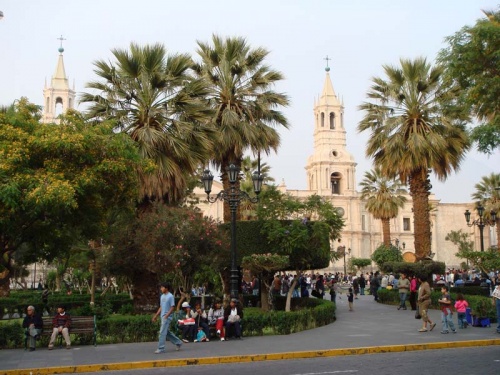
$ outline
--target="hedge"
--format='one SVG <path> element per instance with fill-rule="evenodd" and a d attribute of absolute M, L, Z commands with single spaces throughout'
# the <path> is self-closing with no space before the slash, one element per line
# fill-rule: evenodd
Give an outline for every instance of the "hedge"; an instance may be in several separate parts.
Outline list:
<path fill-rule="evenodd" d="M 33 305 L 38 312 L 44 311 L 44 305 L 41 300 L 41 292 L 24 292 L 12 291 L 10 297 L 0 298 L 0 318 L 7 314 L 11 319 L 16 312 L 19 316 L 23 316 L 28 305 Z M 75 315 L 94 315 L 94 312 L 90 312 L 90 294 L 76 294 L 68 295 L 64 293 L 51 293 L 48 299 L 48 306 L 51 312 L 56 310 L 57 304 L 63 304 L 67 311 Z M 102 297 L 96 294 L 97 315 L 104 316 L 110 313 L 124 312 L 123 310 L 127 305 L 131 305 L 131 301 L 129 295 L 125 293 L 119 294 L 107 294 Z"/>
<path fill-rule="evenodd" d="M 296 298 L 291 300 L 303 300 L 295 304 L 296 310 L 291 312 L 277 311 L 266 313 L 258 308 L 245 308 L 242 324 L 243 334 L 247 336 L 255 336 L 267 334 L 288 334 L 326 325 L 335 321 L 335 305 L 329 301 L 316 299 L 302 298 Z M 159 323 L 151 323 L 151 315 L 111 315 L 97 321 L 97 340 L 98 344 L 149 342 L 158 340 Z M 21 348 L 24 344 L 24 332 L 19 319 L 14 321 L 0 323 L 0 348 Z M 83 344 L 90 344 L 90 338 L 78 336 L 78 340 L 73 341 Z M 72 334 L 72 341 L 76 338 Z M 175 319 L 171 324 L 175 325 Z"/>
<path fill-rule="evenodd" d="M 478 295 L 468 294 L 464 294 L 464 297 L 472 311 L 474 314 L 474 309 L 483 301 L 487 301 L 487 316 L 492 323 L 497 321 L 496 309 L 491 302 L 491 298 Z M 399 295 L 398 291 L 394 290 L 380 289 L 378 293 L 379 302 L 386 304 L 400 304 Z M 440 309 L 438 300 L 440 299 L 442 295 L 440 291 L 433 291 L 431 294 L 431 300 L 430 309 Z M 451 292 L 450 296 L 454 302 L 456 299 L 456 293 Z M 470 288 L 468 287 L 464 290 L 466 291 Z"/>

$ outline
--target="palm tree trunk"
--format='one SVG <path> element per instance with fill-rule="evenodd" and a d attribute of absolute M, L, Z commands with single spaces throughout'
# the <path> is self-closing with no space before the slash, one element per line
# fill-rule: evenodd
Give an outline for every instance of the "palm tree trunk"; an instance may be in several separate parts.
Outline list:
<path fill-rule="evenodd" d="M 416 259 L 420 260 L 430 256 L 431 250 L 431 233 L 429 211 L 429 185 L 427 179 L 427 173 L 421 169 L 414 172 L 409 179 L 410 191 L 413 201 L 414 223 L 414 242 Z"/>
<path fill-rule="evenodd" d="M 385 219 L 381 219 L 382 223 L 383 238 L 383 242 L 385 246 L 390 246 L 391 243 L 390 238 L 390 219 L 383 218 Z"/>

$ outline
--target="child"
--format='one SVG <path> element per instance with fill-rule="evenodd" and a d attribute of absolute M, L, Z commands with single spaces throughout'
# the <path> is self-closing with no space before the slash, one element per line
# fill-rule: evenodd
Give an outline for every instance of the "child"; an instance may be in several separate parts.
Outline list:
<path fill-rule="evenodd" d="M 466 309 L 469 305 L 467 301 L 465 300 L 463 295 L 462 293 L 458 293 L 457 295 L 457 299 L 454 306 L 457 312 L 458 325 L 459 329 L 464 329 L 467 327 L 468 323 L 466 319 Z"/>
<path fill-rule="evenodd" d="M 448 288 L 446 286 L 442 286 L 441 289 L 442 294 L 441 299 L 438 300 L 442 313 L 441 312 L 442 320 L 442 329 L 441 333 L 444 334 L 450 333 L 449 332 L 448 328 L 450 328 L 454 334 L 456 331 L 452 318 L 451 300 L 448 292 Z"/>
<path fill-rule="evenodd" d="M 353 289 L 351 286 L 348 290 L 348 295 L 349 311 L 353 311 L 353 302 L 354 298 Z"/>

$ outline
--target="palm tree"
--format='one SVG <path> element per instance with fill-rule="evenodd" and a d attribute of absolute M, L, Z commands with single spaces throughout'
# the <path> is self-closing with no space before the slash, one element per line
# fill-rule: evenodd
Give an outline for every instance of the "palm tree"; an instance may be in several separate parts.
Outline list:
<path fill-rule="evenodd" d="M 81 98 L 81 102 L 92 104 L 88 110 L 88 117 L 93 120 L 113 119 L 116 123 L 116 129 L 125 132 L 137 143 L 140 155 L 150 163 L 138 170 L 141 184 L 141 197 L 146 202 L 159 199 L 168 202 L 175 202 L 182 198 L 186 189 L 186 176 L 195 172 L 206 158 L 211 147 L 209 131 L 203 124 L 209 116 L 208 108 L 199 100 L 207 93 L 202 81 L 194 79 L 190 73 L 192 61 L 188 54 L 167 54 L 165 47 L 159 44 L 141 46 L 131 42 L 130 49 L 112 49 L 115 61 L 109 63 L 103 60 L 94 61 L 95 72 L 102 80 L 87 83 L 86 87 L 95 90 L 98 94 L 84 93 Z"/>
<path fill-rule="evenodd" d="M 289 101 L 286 95 L 273 91 L 272 86 L 283 79 L 283 74 L 263 64 L 269 52 L 261 47 L 252 49 L 244 38 L 238 37 L 228 37 L 224 39 L 216 35 L 212 35 L 212 43 L 198 42 L 198 54 L 202 61 L 193 67 L 199 76 L 209 87 L 208 103 L 214 114 L 211 123 L 218 133 L 213 150 L 213 154 L 210 159 L 213 165 L 221 170 L 223 187 L 227 191 L 229 184 L 226 169 L 232 163 L 240 167 L 244 152 L 249 150 L 255 153 L 263 151 L 267 154 L 272 150 L 276 151 L 280 143 L 280 137 L 275 126 L 281 126 L 288 128 L 288 121 L 278 108 L 288 105 Z M 225 201 L 224 212 L 224 220 L 228 221 L 230 217 L 229 206 Z"/>
<path fill-rule="evenodd" d="M 407 198 L 402 195 L 407 192 L 402 187 L 400 181 L 383 176 L 379 168 L 366 172 L 364 178 L 359 185 L 362 187 L 361 194 L 361 199 L 366 199 L 366 209 L 377 219 L 382 220 L 383 240 L 385 246 L 390 246 L 391 242 L 390 237 L 390 219 L 397 217 L 399 209 L 404 207 Z"/>
<path fill-rule="evenodd" d="M 485 209 L 485 219 L 491 219 L 490 212 L 493 211 L 497 213 L 496 223 L 496 228 L 497 240 L 500 239 L 500 174 L 492 173 L 488 176 L 483 176 L 481 182 L 477 183 L 475 186 L 476 191 L 472 194 L 472 198 L 479 203 L 481 203 Z M 500 252 L 500 245 L 499 250 Z"/>
<path fill-rule="evenodd" d="M 458 170 L 460 163 L 471 145 L 464 124 L 468 118 L 461 112 L 452 110 L 457 95 L 453 90 L 446 91 L 442 90 L 442 67 L 429 65 L 424 57 L 413 60 L 400 59 L 400 67 L 384 65 L 386 79 L 376 77 L 372 79 L 373 84 L 367 94 L 371 102 L 364 102 L 359 108 L 365 112 L 365 116 L 358 125 L 358 131 L 372 131 L 367 147 L 366 154 L 373 157 L 375 166 L 380 167 L 382 174 L 389 177 L 398 176 L 403 183 L 408 184 L 413 202 L 416 259 L 422 259 L 431 254 L 431 237 L 428 196 L 431 188 L 428 178 L 430 172 L 434 172 L 438 179 L 443 180 L 454 170 Z"/>

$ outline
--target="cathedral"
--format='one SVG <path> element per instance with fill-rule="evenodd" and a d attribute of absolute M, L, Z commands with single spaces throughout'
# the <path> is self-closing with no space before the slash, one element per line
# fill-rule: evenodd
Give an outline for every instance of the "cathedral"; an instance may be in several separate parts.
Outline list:
<path fill-rule="evenodd" d="M 357 189 L 356 172 L 356 162 L 349 150 L 345 127 L 352 126 L 344 116 L 344 103 L 337 97 L 327 66 L 322 90 L 318 99 L 314 101 L 313 116 L 311 123 L 311 133 L 314 143 L 313 154 L 308 158 L 305 169 L 305 176 L 307 183 L 307 190 L 290 190 L 283 181 L 278 187 L 279 190 L 295 197 L 302 198 L 315 194 L 330 200 L 345 220 L 345 224 L 340 241 L 331 245 L 334 252 L 340 246 L 345 246 L 346 257 L 369 258 L 374 251 L 382 242 L 382 227 L 381 222 L 368 213 Z M 452 230 L 470 233 L 476 249 L 480 248 L 479 230 L 476 226 L 468 227 L 465 220 L 464 213 L 467 209 L 474 213 L 474 202 L 460 203 L 441 203 L 434 195 L 430 195 L 431 213 L 431 256 L 433 260 L 445 262 L 448 268 L 457 268 L 463 260 L 456 257 L 457 247 L 444 238 Z M 75 105 L 75 89 L 70 87 L 64 66 L 63 55 L 64 50 L 61 45 L 56 69 L 49 86 L 45 85 L 43 92 L 44 99 L 43 122 L 57 122 L 57 116 Z M 390 226 L 392 243 L 400 248 L 406 261 L 414 261 L 413 219 L 411 197 L 407 195 L 407 201 L 404 208 L 400 209 L 398 217 L 391 219 Z M 194 193 L 199 199 L 199 207 L 206 216 L 210 216 L 217 220 L 223 220 L 223 205 L 221 201 L 211 204 L 206 201 L 206 195 L 202 188 L 197 188 Z M 494 229 L 487 226 L 484 229 L 484 248 L 499 244 Z M 341 271 L 344 267 L 343 258 L 331 264 L 325 271 Z M 212 194 L 217 194 L 222 188 L 222 183 L 214 181 Z"/>
<path fill-rule="evenodd" d="M 314 143 L 313 154 L 308 158 L 305 170 L 305 174 L 307 190 L 295 190 L 288 188 L 283 181 L 278 187 L 280 191 L 298 198 L 304 198 L 316 194 L 331 201 L 346 222 L 339 242 L 330 244 L 333 252 L 340 246 L 345 246 L 347 257 L 368 258 L 382 242 L 382 225 L 380 220 L 374 218 L 365 208 L 365 204 L 357 190 L 356 171 L 356 162 L 349 150 L 345 126 L 352 126 L 344 116 L 344 104 L 336 95 L 327 66 L 322 90 L 318 99 L 314 101 L 313 116 L 311 123 L 311 133 Z M 474 212 L 474 202 L 460 203 L 442 203 L 432 194 L 428 197 L 431 205 L 431 258 L 436 261 L 444 262 L 448 268 L 458 268 L 463 260 L 456 257 L 457 247 L 452 243 L 444 239 L 451 230 L 460 230 L 471 235 L 476 249 L 480 248 L 479 230 L 476 226 L 468 228 L 464 215 L 465 209 Z M 414 261 L 413 217 L 411 196 L 406 195 L 407 201 L 404 208 L 400 209 L 398 217 L 390 220 L 391 238 L 392 244 L 400 248 L 406 261 Z M 206 196 L 201 188 L 194 191 L 200 199 L 199 206 L 205 214 L 219 220 L 223 220 L 223 212 L 222 201 L 212 204 L 206 203 Z M 498 243 L 494 229 L 487 226 L 484 229 L 484 246 L 487 248 Z M 344 257 L 331 264 L 324 272 L 344 271 Z M 214 182 L 212 194 L 217 194 L 222 188 L 222 184 Z"/>

